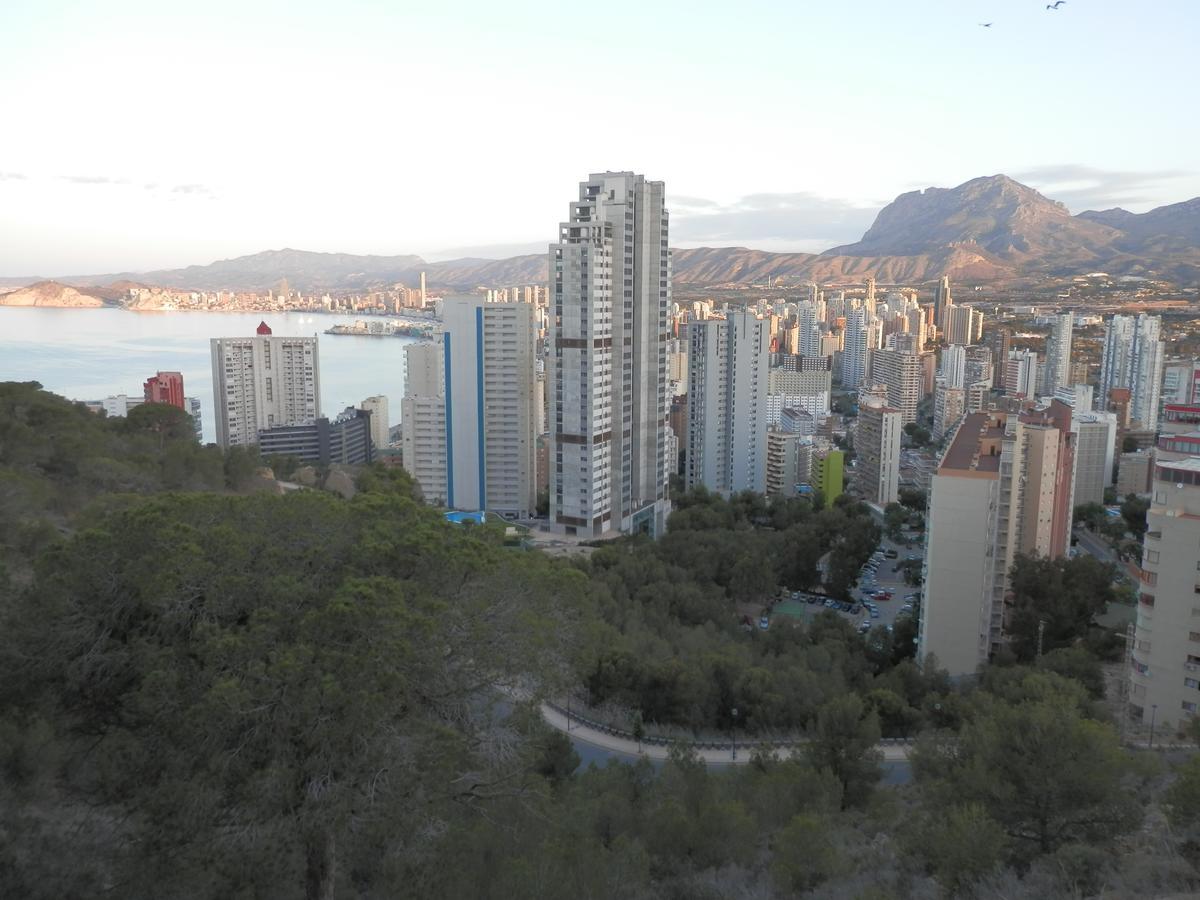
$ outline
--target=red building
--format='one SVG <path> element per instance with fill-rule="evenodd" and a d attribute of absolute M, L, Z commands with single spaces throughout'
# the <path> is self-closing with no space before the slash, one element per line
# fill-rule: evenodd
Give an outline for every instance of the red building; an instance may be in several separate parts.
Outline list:
<path fill-rule="evenodd" d="M 144 385 L 144 398 L 146 403 L 160 403 L 172 405 L 180 409 L 185 409 L 183 377 L 180 372 L 164 372 L 160 371 L 153 377 L 147 380 Z"/>
<path fill-rule="evenodd" d="M 260 320 L 260 324 L 256 330 L 257 335 L 262 336 L 272 335 L 272 329 L 265 322 L 265 320 Z"/>

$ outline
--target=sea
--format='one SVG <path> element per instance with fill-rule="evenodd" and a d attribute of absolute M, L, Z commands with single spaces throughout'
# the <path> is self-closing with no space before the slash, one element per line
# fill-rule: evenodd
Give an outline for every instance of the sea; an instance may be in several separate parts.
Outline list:
<path fill-rule="evenodd" d="M 183 374 L 185 395 L 200 399 L 205 442 L 215 441 L 210 338 L 253 336 L 260 322 L 266 321 L 275 335 L 319 337 L 322 414 L 331 417 L 373 395 L 385 395 L 389 401 L 389 425 L 398 425 L 404 386 L 404 347 L 418 338 L 385 336 L 329 335 L 322 333 L 334 324 L 352 324 L 356 316 L 298 312 L 276 313 L 161 311 L 134 311 L 112 308 L 0 307 L 0 381 L 37 381 L 48 390 L 74 400 L 87 401 L 123 394 L 140 399 L 144 382 L 158 371 L 179 371 Z"/>

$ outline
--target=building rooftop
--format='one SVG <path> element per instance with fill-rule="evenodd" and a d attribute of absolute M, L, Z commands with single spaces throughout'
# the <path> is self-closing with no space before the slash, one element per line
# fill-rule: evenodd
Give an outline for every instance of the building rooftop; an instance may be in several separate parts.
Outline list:
<path fill-rule="evenodd" d="M 970 413 L 964 418 L 943 456 L 937 472 L 962 472 L 973 471 L 987 473 L 997 472 L 999 468 L 1000 450 L 1005 431 L 1003 418 L 986 412 Z"/>

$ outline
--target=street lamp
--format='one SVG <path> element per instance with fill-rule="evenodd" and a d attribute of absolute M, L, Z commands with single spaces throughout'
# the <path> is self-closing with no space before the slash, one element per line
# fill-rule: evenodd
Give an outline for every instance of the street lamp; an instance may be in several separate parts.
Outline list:
<path fill-rule="evenodd" d="M 736 761 L 737 757 L 736 740 L 736 720 L 738 713 L 737 708 L 731 708 L 731 717 L 732 721 L 731 730 L 732 754 L 732 760 Z"/>
<path fill-rule="evenodd" d="M 1153 749 L 1153 745 L 1155 724 L 1157 707 L 1157 704 L 1152 704 L 1152 712 L 1150 726 L 1149 744 L 1147 749 Z"/>

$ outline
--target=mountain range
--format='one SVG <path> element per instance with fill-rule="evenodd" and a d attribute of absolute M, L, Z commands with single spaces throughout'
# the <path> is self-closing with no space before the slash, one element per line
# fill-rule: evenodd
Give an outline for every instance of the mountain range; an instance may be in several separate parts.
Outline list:
<path fill-rule="evenodd" d="M 872 274 L 880 284 L 925 282 L 946 273 L 960 281 L 1033 283 L 1100 270 L 1116 275 L 1137 275 L 1182 284 L 1200 283 L 1200 198 L 1136 214 L 1119 208 L 1071 215 L 1065 206 L 1004 175 L 977 178 L 951 189 L 933 188 L 902 194 L 881 210 L 862 240 L 817 254 L 768 252 L 740 247 L 677 249 L 673 251 L 674 280 L 678 286 L 742 286 L 776 278 L 782 283 L 860 281 Z M 400 283 L 415 286 L 423 270 L 430 288 L 445 291 L 546 281 L 547 256 L 536 254 L 498 260 L 469 258 L 429 263 L 414 255 L 374 256 L 283 249 L 179 269 L 54 279 L 109 302 L 120 286 L 136 284 L 199 290 L 266 291 L 286 279 L 291 287 L 305 292 L 352 291 Z M 0 294 L 0 305 L 29 302 L 28 295 Z M 29 284 L 41 279 L 14 279 L 8 282 Z M 43 300 L 54 289 L 40 288 Z"/>

